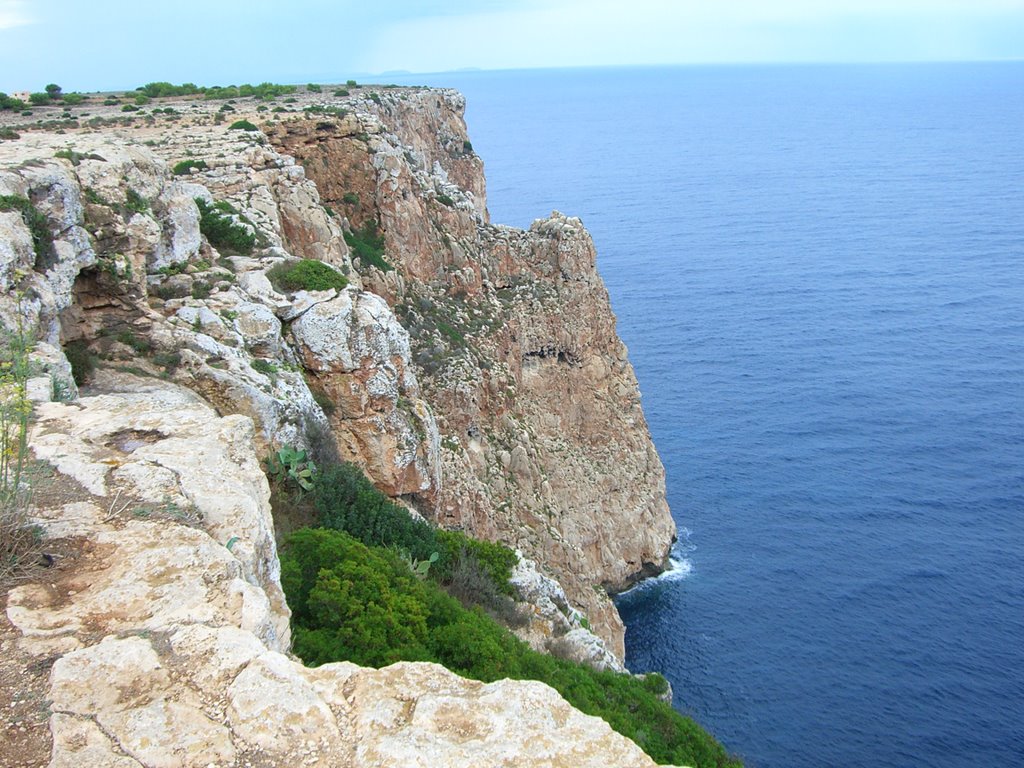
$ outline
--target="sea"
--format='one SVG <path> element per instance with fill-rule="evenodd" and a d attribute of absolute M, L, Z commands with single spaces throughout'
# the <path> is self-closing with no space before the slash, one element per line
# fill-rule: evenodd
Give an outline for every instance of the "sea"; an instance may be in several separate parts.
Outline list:
<path fill-rule="evenodd" d="M 492 220 L 524 228 L 554 210 L 581 217 L 597 244 L 598 263 L 639 379 L 648 424 L 667 471 L 668 498 L 680 532 L 670 572 L 619 597 L 631 670 L 661 670 L 673 685 L 675 707 L 696 719 L 752 768 L 1024 766 L 1024 62 L 884 65 L 724 66 L 469 72 L 399 78 L 396 82 L 458 87 L 467 97 L 471 142 L 485 162 Z"/>

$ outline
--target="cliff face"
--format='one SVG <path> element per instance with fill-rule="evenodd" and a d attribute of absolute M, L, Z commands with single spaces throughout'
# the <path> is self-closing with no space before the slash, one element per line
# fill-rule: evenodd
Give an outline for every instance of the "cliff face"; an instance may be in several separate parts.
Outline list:
<path fill-rule="evenodd" d="M 596 269 L 593 243 L 580 221 L 556 213 L 525 231 L 488 224 L 482 163 L 472 151 L 464 128 L 462 96 L 452 91 L 387 91 L 360 104 L 366 110 L 332 121 L 283 122 L 266 128 L 271 144 L 300 161 L 327 204 L 349 216 L 355 225 L 378 221 L 393 272 L 365 271 L 364 282 L 388 297 L 409 333 L 417 377 L 441 431 L 441 484 L 427 497 L 413 499 L 424 513 L 446 526 L 460 526 L 477 536 L 509 542 L 550 568 L 616 654 L 623 655 L 623 627 L 605 590 L 619 590 L 662 565 L 675 530 L 665 502 L 663 469 L 649 437 L 633 372 L 617 334 L 606 291 Z"/>
<path fill-rule="evenodd" d="M 37 652 L 91 650 L 107 634 L 166 631 L 179 624 L 238 628 L 261 644 L 240 665 L 287 649 L 287 610 L 279 590 L 273 535 L 265 507 L 266 486 L 254 457 L 286 444 L 309 446 L 321 461 L 339 457 L 358 463 L 382 490 L 439 524 L 516 546 L 526 557 L 516 579 L 536 616 L 523 633 L 537 648 L 563 632 L 584 661 L 614 667 L 623 655 L 623 627 L 608 594 L 663 563 L 675 531 L 665 503 L 663 473 L 640 408 L 637 386 L 595 265 L 594 246 L 579 220 L 555 213 L 525 231 L 489 224 L 482 164 L 466 138 L 462 97 L 451 91 L 396 89 L 327 104 L 300 102 L 295 111 L 274 114 L 237 104 L 238 115 L 260 123 L 265 133 L 229 129 L 212 118 L 216 104 L 184 105 L 174 119 L 61 133 L 33 132 L 0 146 L 0 195 L 31 201 L 48 233 L 39 243 L 18 210 L 0 211 L 0 320 L 36 335 L 37 400 L 74 402 L 78 392 L 60 348 L 100 367 L 86 404 L 44 406 L 48 426 L 33 437 L 36 453 L 82 484 L 92 505 L 39 518 L 59 535 L 94 540 L 163 575 L 111 570 L 113 560 L 85 564 L 68 595 L 103 572 L 113 580 L 90 599 L 52 605 L 51 593 L 13 593 L 7 614 Z M 138 504 L 202 513 L 172 535 L 162 565 L 149 559 L 145 543 L 123 551 L 115 536 L 148 542 L 164 535 L 144 521 L 107 518 L 121 505 L 111 487 L 134 488 Z M 274 274 L 302 257 L 323 262 L 348 276 L 348 288 L 286 290 Z M 208 420 L 228 446 L 169 459 L 177 418 L 195 429 Z M 250 254 L 212 244 L 201 219 L 212 214 L 256 241 Z M 183 605 L 175 605 L 176 575 L 167 564 L 191 547 L 200 553 Z M 88 723 L 54 720 L 54 736 L 84 744 L 103 742 Z M 124 623 L 110 623 L 100 604 L 125 596 Z M 150 644 L 160 667 L 176 668 L 162 636 Z M 63 713 L 89 719 L 99 704 L 68 704 Z M 339 719 L 341 698 L 308 705 Z M 291 674 L 325 696 L 313 672 Z M 118 585 L 140 579 L 150 586 L 135 593 Z M 170 169 L 187 159 L 200 167 L 175 174 Z M 234 462 L 245 470 L 239 478 L 216 462 Z M 59 521 L 82 513 L 81 531 Z M 375 224 L 383 238 L 383 252 L 374 255 Z M 150 665 L 150 649 L 131 651 Z M 476 687 L 482 697 L 506 694 Z"/>

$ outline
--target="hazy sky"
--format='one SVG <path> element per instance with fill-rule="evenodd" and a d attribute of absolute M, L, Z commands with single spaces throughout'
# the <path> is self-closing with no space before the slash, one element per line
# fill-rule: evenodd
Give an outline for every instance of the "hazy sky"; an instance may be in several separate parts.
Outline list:
<path fill-rule="evenodd" d="M 343 1 L 335 0 L 175 0 L 171 2 L 127 0 L 0 0 L 0 90 L 41 89 L 47 82 L 59 82 L 66 90 L 125 89 L 154 80 L 222 84 L 268 80 L 284 82 L 336 79 L 397 70 L 428 72 L 457 69 L 684 63 L 1024 59 L 1024 0 L 453 0 Z"/>

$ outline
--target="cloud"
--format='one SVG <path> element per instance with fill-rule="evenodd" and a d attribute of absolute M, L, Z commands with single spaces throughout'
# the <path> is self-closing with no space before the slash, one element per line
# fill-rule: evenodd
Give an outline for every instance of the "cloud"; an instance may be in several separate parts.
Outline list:
<path fill-rule="evenodd" d="M 27 25 L 33 23 L 25 8 L 25 3 L 20 0 L 0 0 L 0 30 L 4 30 Z"/>
<path fill-rule="evenodd" d="M 555 0 L 546 2 L 492 2 L 466 14 L 444 15 L 419 13 L 385 21 L 368 32 L 358 63 L 369 72 L 396 69 L 435 71 L 465 67 L 496 68 L 511 67 L 779 61 L 849 61 L 983 58 L 1002 54 L 986 43 L 990 30 L 1024 21 L 1024 0 L 832 0 L 828 4 L 817 0 L 731 0 L 727 3 L 687 0 Z M 1018 35 L 1016 56 L 1024 49 L 1024 35 Z"/>

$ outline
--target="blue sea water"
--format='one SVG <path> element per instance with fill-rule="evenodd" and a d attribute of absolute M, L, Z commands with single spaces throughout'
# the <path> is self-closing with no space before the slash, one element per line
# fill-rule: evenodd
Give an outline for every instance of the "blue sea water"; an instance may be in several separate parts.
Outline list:
<path fill-rule="evenodd" d="M 598 245 L 598 262 L 638 375 L 651 431 L 666 467 L 669 500 L 681 532 L 674 577 L 650 581 L 619 599 L 627 627 L 627 662 L 634 671 L 662 670 L 673 684 L 676 702 L 755 768 L 839 766 L 1024 766 L 1024 63 L 915 65 L 726 67 L 486 72 L 411 78 L 420 82 L 458 87 L 468 96 L 471 138 L 486 164 L 492 220 L 522 226 L 554 209 L 582 217 Z"/>

